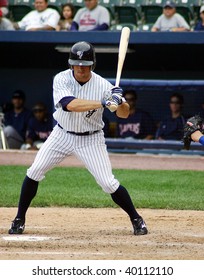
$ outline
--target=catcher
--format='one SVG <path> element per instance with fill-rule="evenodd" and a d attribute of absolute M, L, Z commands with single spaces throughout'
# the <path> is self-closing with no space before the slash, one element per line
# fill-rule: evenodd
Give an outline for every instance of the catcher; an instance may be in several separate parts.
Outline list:
<path fill-rule="evenodd" d="M 199 115 L 195 115 L 187 120 L 186 124 L 184 126 L 184 133 L 183 137 L 184 149 L 188 150 L 190 149 L 191 141 L 198 142 L 203 145 L 204 145 L 203 125 L 203 120 Z"/>

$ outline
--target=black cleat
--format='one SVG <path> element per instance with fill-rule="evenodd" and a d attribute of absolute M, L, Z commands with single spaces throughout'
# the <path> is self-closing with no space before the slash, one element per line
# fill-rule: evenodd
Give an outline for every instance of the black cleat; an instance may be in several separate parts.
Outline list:
<path fill-rule="evenodd" d="M 25 226 L 25 219 L 17 218 L 15 218 L 12 222 L 11 227 L 8 232 L 10 234 L 22 234 L 24 230 Z"/>
<path fill-rule="evenodd" d="M 132 223 L 134 231 L 134 235 L 144 235 L 148 233 L 148 231 L 145 223 L 143 219 L 142 218 L 141 216 L 140 218 L 139 218 L 132 220 Z"/>

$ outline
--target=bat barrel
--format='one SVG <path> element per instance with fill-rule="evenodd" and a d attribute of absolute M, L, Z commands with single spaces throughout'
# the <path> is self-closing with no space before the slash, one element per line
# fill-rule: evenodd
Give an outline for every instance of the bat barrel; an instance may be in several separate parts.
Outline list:
<path fill-rule="evenodd" d="M 116 77 L 115 86 L 119 86 L 121 76 L 124 62 L 128 46 L 130 33 L 130 28 L 128 27 L 123 27 L 122 31 L 121 32 L 119 47 L 118 57 L 118 61 Z"/>

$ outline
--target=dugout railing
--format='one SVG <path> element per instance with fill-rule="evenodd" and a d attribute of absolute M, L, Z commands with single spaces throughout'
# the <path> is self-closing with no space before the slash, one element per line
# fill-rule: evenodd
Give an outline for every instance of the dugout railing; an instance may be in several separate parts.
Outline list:
<path fill-rule="evenodd" d="M 182 141 L 170 140 L 144 140 L 130 139 L 106 138 L 106 144 L 109 152 L 116 153 L 120 153 L 143 154 L 153 154 L 158 155 L 162 154 L 171 155 L 187 155 L 204 156 L 204 150 L 203 146 L 200 145 L 202 144 L 192 142 L 190 150 L 187 150 L 183 149 L 183 145 Z"/>

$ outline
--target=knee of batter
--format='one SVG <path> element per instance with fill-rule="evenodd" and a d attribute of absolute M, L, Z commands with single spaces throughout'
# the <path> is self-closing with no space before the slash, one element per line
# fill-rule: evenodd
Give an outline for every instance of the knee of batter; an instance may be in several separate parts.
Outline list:
<path fill-rule="evenodd" d="M 111 178 L 101 178 L 96 180 L 98 184 L 102 187 L 103 191 L 110 194 L 115 192 L 118 188 L 120 184 L 118 180 L 114 177 L 114 176 L 113 174 Z"/>
<path fill-rule="evenodd" d="M 37 166 L 33 164 L 32 164 L 30 168 L 27 169 L 27 174 L 26 174 L 30 179 L 40 182 L 38 181 L 42 181 L 45 177 L 45 175 L 44 175 L 46 171 L 45 171 L 40 167 L 42 166 Z"/>

